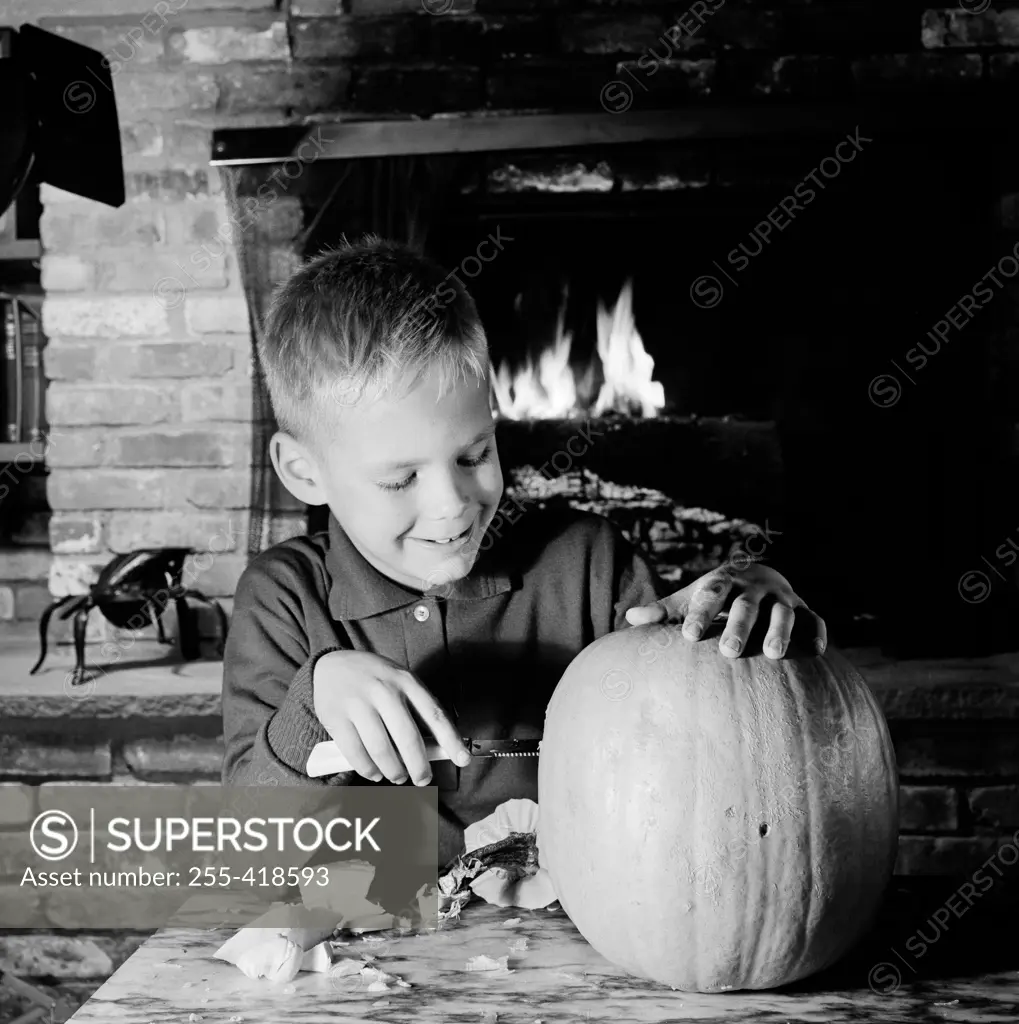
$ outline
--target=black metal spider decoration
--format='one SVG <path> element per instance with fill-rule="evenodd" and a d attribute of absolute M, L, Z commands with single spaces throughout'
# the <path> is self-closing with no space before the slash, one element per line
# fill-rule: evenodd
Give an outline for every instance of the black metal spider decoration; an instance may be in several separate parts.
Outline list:
<path fill-rule="evenodd" d="M 86 595 L 69 595 L 54 601 L 43 614 L 40 623 L 41 654 L 30 674 L 35 674 L 41 667 L 47 655 L 47 628 L 52 614 L 66 604 L 59 618 L 64 621 L 74 614 L 74 635 L 76 662 L 71 678 L 71 685 L 79 685 L 85 681 L 85 643 L 87 620 L 92 608 L 99 608 L 106 620 L 117 627 L 134 631 L 154 623 L 157 627 L 159 643 L 167 643 L 161 617 L 171 599 L 175 602 L 180 648 L 183 659 L 189 661 L 199 658 L 199 637 L 195 611 L 186 603 L 189 597 L 206 602 L 216 610 L 220 625 L 220 647 L 226 641 L 227 617 L 219 603 L 198 591 L 184 586 L 182 580 L 186 557 L 193 552 L 187 548 L 161 548 L 140 550 L 117 556 L 103 568 L 98 579 Z"/>

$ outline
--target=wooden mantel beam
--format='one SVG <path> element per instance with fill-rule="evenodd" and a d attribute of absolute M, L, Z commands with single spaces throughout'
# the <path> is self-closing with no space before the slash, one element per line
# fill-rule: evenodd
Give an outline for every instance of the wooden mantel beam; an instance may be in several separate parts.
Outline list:
<path fill-rule="evenodd" d="M 211 165 L 220 166 L 277 163 L 293 158 L 309 161 L 405 155 L 546 149 L 648 142 L 763 137 L 821 137 L 853 130 L 864 116 L 887 124 L 891 116 L 899 127 L 916 127 L 914 112 L 900 118 L 889 107 L 869 107 L 859 104 L 762 104 L 742 106 L 693 106 L 680 109 L 617 113 L 593 112 L 522 115 L 472 115 L 411 119 L 347 120 L 271 128 L 221 129 L 214 132 Z"/>

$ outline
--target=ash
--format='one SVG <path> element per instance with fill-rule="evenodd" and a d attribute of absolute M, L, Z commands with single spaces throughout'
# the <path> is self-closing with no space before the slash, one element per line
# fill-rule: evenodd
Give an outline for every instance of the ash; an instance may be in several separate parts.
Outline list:
<path fill-rule="evenodd" d="M 665 582 L 685 583 L 746 550 L 745 541 L 764 532 L 762 526 L 740 518 L 729 518 L 719 512 L 697 507 L 683 507 L 658 490 L 604 480 L 586 468 L 572 469 L 550 479 L 531 465 L 511 469 L 508 475 L 513 482 L 506 487 L 507 495 L 540 508 L 570 507 L 603 515 L 615 524 L 631 542 L 643 549 Z"/>

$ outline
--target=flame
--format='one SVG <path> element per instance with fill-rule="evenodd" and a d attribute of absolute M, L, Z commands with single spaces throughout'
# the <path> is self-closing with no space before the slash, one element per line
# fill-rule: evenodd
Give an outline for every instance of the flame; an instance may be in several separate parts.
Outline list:
<path fill-rule="evenodd" d="M 504 360 L 491 380 L 495 414 L 513 420 L 561 418 L 603 414 L 612 411 L 649 418 L 654 418 L 665 405 L 664 386 L 653 380 L 654 360 L 645 349 L 634 320 L 632 304 L 632 279 L 627 279 L 614 306 L 607 310 L 599 299 L 597 311 L 597 350 L 580 376 L 569 364 L 574 335 L 564 328 L 569 286 L 565 286 L 558 313 L 554 343 L 540 354 L 536 366 L 530 355 L 523 367 L 514 375 Z M 603 380 L 597 395 L 591 402 L 597 379 Z"/>

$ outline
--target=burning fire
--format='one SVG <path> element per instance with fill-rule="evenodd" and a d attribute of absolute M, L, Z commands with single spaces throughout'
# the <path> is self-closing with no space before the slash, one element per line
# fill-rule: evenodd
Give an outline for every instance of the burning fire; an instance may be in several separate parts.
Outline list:
<path fill-rule="evenodd" d="M 610 411 L 651 418 L 665 405 L 664 386 L 653 380 L 654 359 L 646 352 L 636 327 L 632 307 L 632 279 L 627 279 L 615 304 L 609 311 L 599 299 L 597 311 L 597 351 L 579 377 L 569 363 L 573 334 L 564 328 L 569 286 L 564 286 L 562 301 L 558 310 L 555 341 L 539 355 L 537 366 L 529 356 L 526 365 L 514 375 L 504 360 L 492 378 L 496 415 L 510 419 L 534 419 L 567 418 L 584 415 L 598 416 Z M 591 400 L 598 378 L 602 381 L 597 397 Z"/>

